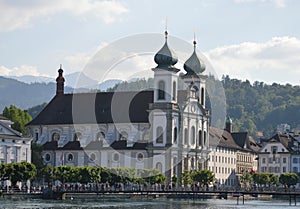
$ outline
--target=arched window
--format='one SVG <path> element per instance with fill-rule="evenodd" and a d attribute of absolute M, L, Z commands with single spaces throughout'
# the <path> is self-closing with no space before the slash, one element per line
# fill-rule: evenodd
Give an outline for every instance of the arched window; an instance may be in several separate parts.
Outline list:
<path fill-rule="evenodd" d="M 144 157 L 145 156 L 141 153 L 138 153 L 136 157 L 138 161 L 143 161 Z"/>
<path fill-rule="evenodd" d="M 177 127 L 175 127 L 174 130 L 174 143 L 177 143 Z"/>
<path fill-rule="evenodd" d="M 98 132 L 96 140 L 99 141 L 103 141 L 105 138 L 105 133 L 103 132 Z"/>
<path fill-rule="evenodd" d="M 186 127 L 184 130 L 184 144 L 187 145 L 188 143 L 188 131 Z"/>
<path fill-rule="evenodd" d="M 119 140 L 122 140 L 127 141 L 128 137 L 128 134 L 124 131 L 122 132 L 121 132 L 119 136 Z"/>
<path fill-rule="evenodd" d="M 165 82 L 163 81 L 159 81 L 158 86 L 158 100 L 164 100 L 165 98 Z"/>
<path fill-rule="evenodd" d="M 58 141 L 60 138 L 60 134 L 58 133 L 53 133 L 52 136 L 52 141 Z"/>
<path fill-rule="evenodd" d="M 191 144 L 194 145 L 195 143 L 195 128 L 196 127 L 192 126 L 191 131 L 191 135 L 190 140 L 191 138 Z"/>
<path fill-rule="evenodd" d="M 206 143 L 207 137 L 206 131 L 204 131 L 204 135 L 203 138 L 204 136 L 203 142 L 203 146 L 206 146 L 207 141 Z"/>
<path fill-rule="evenodd" d="M 198 88 L 195 86 L 194 85 L 191 89 L 191 93 L 190 97 L 194 98 L 198 98 L 197 97 Z"/>
<path fill-rule="evenodd" d="M 156 165 L 156 169 L 160 171 L 162 174 L 162 163 L 158 162 Z"/>
<path fill-rule="evenodd" d="M 82 137 L 82 134 L 80 132 L 76 132 L 74 135 L 74 139 L 72 140 L 76 141 L 80 141 Z"/>
<path fill-rule="evenodd" d="M 156 129 L 156 143 L 163 143 L 163 128 L 160 126 L 159 125 Z"/>
<path fill-rule="evenodd" d="M 177 81 L 173 81 L 173 98 L 172 98 L 175 102 L 176 98 L 176 94 L 177 90 L 176 85 L 177 87 L 176 82 Z"/>
<path fill-rule="evenodd" d="M 51 155 L 48 153 L 46 153 L 44 158 L 46 162 L 49 162 L 51 159 Z"/>
<path fill-rule="evenodd" d="M 204 105 L 205 93 L 204 88 L 201 88 L 201 105 Z"/>
<path fill-rule="evenodd" d="M 198 137 L 199 141 L 198 142 L 199 146 L 203 146 L 202 143 L 202 130 L 199 130 L 199 134 L 198 132 L 199 136 Z"/>
<path fill-rule="evenodd" d="M 96 154 L 95 153 L 91 153 L 89 156 L 89 160 L 92 162 L 94 162 L 96 159 Z"/>
<path fill-rule="evenodd" d="M 69 162 L 73 161 L 74 158 L 73 153 L 72 155 L 71 153 L 67 155 L 67 159 Z"/>
<path fill-rule="evenodd" d="M 118 162 L 119 160 L 119 154 L 118 153 L 114 153 L 113 157 L 113 161 Z"/>

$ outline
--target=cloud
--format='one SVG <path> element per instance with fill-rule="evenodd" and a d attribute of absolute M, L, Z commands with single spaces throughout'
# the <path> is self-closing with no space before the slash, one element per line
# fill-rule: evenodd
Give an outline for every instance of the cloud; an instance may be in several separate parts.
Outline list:
<path fill-rule="evenodd" d="M 16 29 L 30 27 L 33 23 L 33 21 L 41 17 L 45 17 L 53 15 L 59 13 L 66 13 L 77 16 L 84 17 L 91 16 L 95 17 L 99 19 L 106 24 L 109 24 L 121 20 L 121 15 L 128 12 L 127 8 L 119 2 L 106 0 L 102 1 L 96 0 L 53 0 L 49 1 L 31 0 L 23 1 L 18 1 L 0 0 L 0 6 L 1 10 L 0 15 L 0 30 L 5 31 L 11 31 Z"/>
<path fill-rule="evenodd" d="M 37 67 L 33 66 L 25 65 L 20 65 L 22 66 L 18 66 L 11 68 L 9 68 L 4 66 L 0 66 L 0 75 L 5 76 L 22 76 L 26 75 L 39 76 L 43 76 L 50 77 L 49 75 L 41 74 L 39 72 Z"/>
<path fill-rule="evenodd" d="M 300 40 L 294 37 L 275 37 L 264 43 L 260 43 L 246 42 L 236 45 L 225 46 L 214 49 L 207 52 L 205 54 L 210 60 L 219 76 L 224 75 L 229 75 L 232 77 L 243 79 L 247 79 L 253 82 L 257 80 L 260 81 L 264 81 L 268 83 L 278 82 L 279 83 L 289 83 L 299 85 L 300 83 L 299 76 L 300 78 L 300 61 L 299 57 L 300 51 Z"/>
<path fill-rule="evenodd" d="M 278 8 L 282 8 L 286 7 L 287 3 L 286 0 L 233 0 L 237 3 L 270 3 L 276 7 Z"/>

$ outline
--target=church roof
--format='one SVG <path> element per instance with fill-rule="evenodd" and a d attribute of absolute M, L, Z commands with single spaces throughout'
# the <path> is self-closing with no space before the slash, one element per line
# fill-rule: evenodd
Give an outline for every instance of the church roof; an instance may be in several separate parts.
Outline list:
<path fill-rule="evenodd" d="M 38 116 L 26 125 L 46 125 L 69 124 L 73 124 L 118 123 L 126 123 L 130 122 L 135 123 L 148 123 L 148 114 L 149 104 L 153 102 L 153 91 L 144 91 L 140 92 L 110 92 L 88 93 L 65 94 L 58 97 L 54 97 Z"/>

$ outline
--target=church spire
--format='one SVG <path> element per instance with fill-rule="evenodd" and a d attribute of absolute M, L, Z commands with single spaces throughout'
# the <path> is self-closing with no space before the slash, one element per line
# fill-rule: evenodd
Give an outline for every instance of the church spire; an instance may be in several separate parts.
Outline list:
<path fill-rule="evenodd" d="M 58 73 L 59 73 L 57 78 L 56 79 L 56 96 L 59 96 L 64 95 L 64 84 L 65 80 L 63 76 L 63 72 L 62 65 L 60 65 L 60 67 L 58 71 Z"/>

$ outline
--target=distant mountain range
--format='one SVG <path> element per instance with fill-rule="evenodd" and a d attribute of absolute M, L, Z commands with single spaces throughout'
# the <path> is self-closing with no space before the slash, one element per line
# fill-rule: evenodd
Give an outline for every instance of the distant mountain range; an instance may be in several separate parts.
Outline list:
<path fill-rule="evenodd" d="M 64 75 L 65 79 L 65 85 L 74 89 L 98 89 L 102 91 L 104 91 L 108 88 L 110 88 L 119 83 L 123 81 L 119 79 L 112 79 L 99 83 L 95 80 L 85 75 L 84 73 L 80 72 L 75 72 L 73 73 Z M 36 76 L 27 75 L 23 76 L 9 76 L 6 78 L 10 78 L 27 84 L 42 83 L 48 84 L 52 82 L 55 83 L 55 78 L 42 76 Z"/>
<path fill-rule="evenodd" d="M 34 106 L 39 105 L 45 102 L 49 102 L 55 94 L 56 90 L 55 78 L 38 76 L 33 76 L 28 75 L 17 77 L 18 76 L 4 77 L 0 77 L 0 114 L 6 106 L 15 105 L 22 109 L 27 109 Z M 111 88 L 123 80 L 107 80 L 99 84 L 94 80 L 79 72 L 75 73 L 64 75 L 66 81 L 65 86 L 65 92 L 70 93 L 75 91 L 78 92 L 86 92 L 97 89 L 97 90 L 106 91 L 106 89 Z M 80 82 L 78 82 L 78 78 L 80 78 Z"/>

